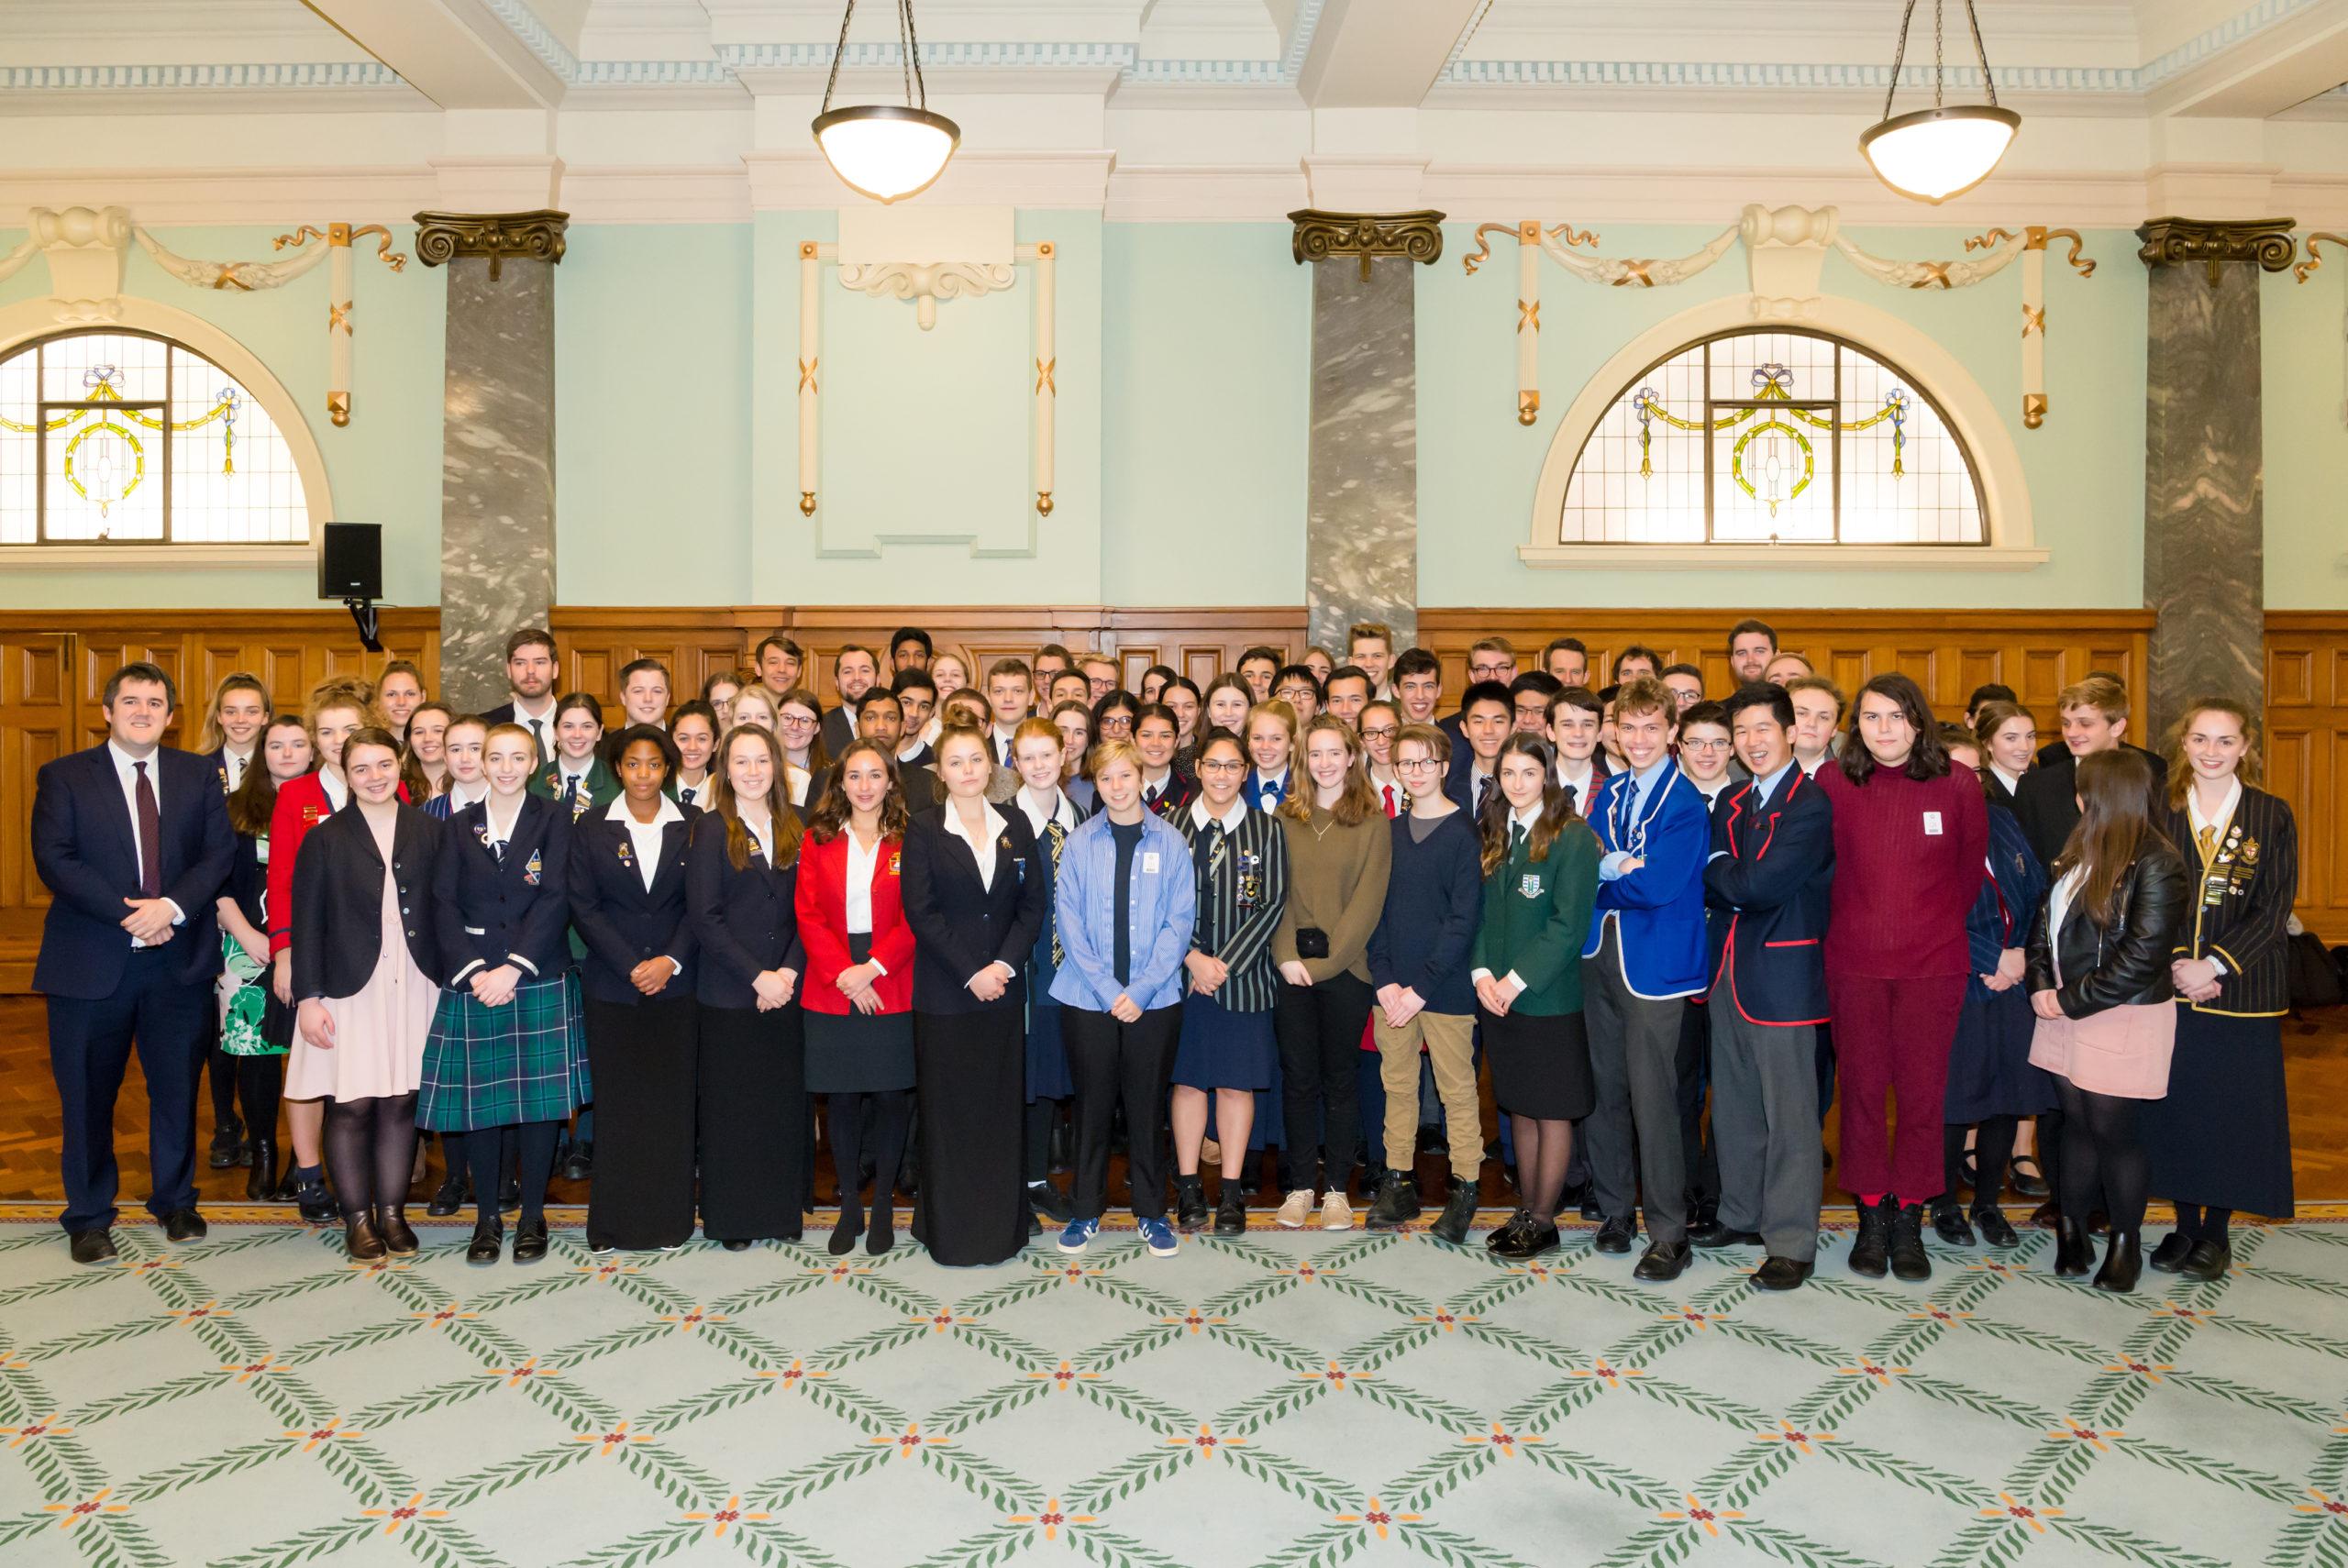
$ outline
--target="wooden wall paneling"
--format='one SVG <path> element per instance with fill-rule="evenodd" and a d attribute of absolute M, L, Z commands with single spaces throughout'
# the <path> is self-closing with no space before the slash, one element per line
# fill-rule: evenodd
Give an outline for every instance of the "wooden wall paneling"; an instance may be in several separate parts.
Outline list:
<path fill-rule="evenodd" d="M 2299 883 L 2297 911 L 2304 923 L 2329 943 L 2348 942 L 2348 837 L 2340 831 L 2348 795 L 2348 612 L 2270 612 L 2265 618 L 2265 702 L 2263 749 L 2267 788 L 2292 805 L 2299 839 Z"/>

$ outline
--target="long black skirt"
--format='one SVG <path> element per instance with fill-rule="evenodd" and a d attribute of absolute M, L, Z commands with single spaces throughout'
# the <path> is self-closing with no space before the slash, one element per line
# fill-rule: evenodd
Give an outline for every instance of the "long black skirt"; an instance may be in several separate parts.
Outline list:
<path fill-rule="evenodd" d="M 695 1129 L 699 1054 L 697 1004 L 690 994 L 631 1005 L 587 999 L 585 1027 L 591 1075 L 599 1087 L 595 1137 L 595 1175 L 590 1197 L 587 1233 L 590 1246 L 637 1250 L 681 1245 L 693 1234 Z"/>
<path fill-rule="evenodd" d="M 923 1114 L 918 1121 L 923 1171 L 913 1232 L 940 1264 L 965 1266 L 998 1264 L 1018 1253 L 1028 1240 L 1022 1155 L 1026 1047 L 1021 1009 L 1008 1008 L 979 1012 L 944 1015 L 915 1010 L 914 1037 Z"/>
<path fill-rule="evenodd" d="M 805 1048 L 802 1009 L 795 1002 L 776 1010 L 701 1008 L 698 1083 L 702 1229 L 712 1240 L 800 1239 L 803 1223 L 803 1187 L 808 1121 L 805 1086 Z"/>
<path fill-rule="evenodd" d="M 2150 1159 L 2151 1194 L 2186 1204 L 2223 1208 L 2270 1218 L 2287 1219 L 2294 1214 L 2294 1185 L 2280 1017 L 2236 1017 L 2199 1011 L 2180 1003 L 2165 1099 L 2143 1105 L 2140 1128 Z"/>

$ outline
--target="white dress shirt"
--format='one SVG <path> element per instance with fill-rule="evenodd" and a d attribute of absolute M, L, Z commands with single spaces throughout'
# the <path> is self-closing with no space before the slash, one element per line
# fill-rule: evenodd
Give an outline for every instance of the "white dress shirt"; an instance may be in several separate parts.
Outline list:
<path fill-rule="evenodd" d="M 949 800 L 942 810 L 942 821 L 945 831 L 966 844 L 972 851 L 982 887 L 991 891 L 996 859 L 996 844 L 1008 828 L 1005 820 L 991 804 L 983 804 L 982 837 L 974 839 L 969 831 L 956 804 Z"/>
<path fill-rule="evenodd" d="M 665 795 L 658 796 L 658 808 L 651 823 L 639 822 L 630 811 L 625 796 L 611 802 L 606 812 L 607 820 L 621 823 L 629 834 L 643 885 L 648 895 L 657 876 L 666 824 L 684 821 L 681 807 Z"/>
<path fill-rule="evenodd" d="M 1055 790 L 1053 810 L 1047 813 L 1039 811 L 1032 800 L 1030 790 L 1023 785 L 1015 799 L 1024 813 L 1035 834 L 1040 839 L 1048 824 L 1057 821 L 1066 831 L 1072 832 L 1078 824 L 1076 811 L 1073 803 L 1066 793 Z"/>
<path fill-rule="evenodd" d="M 484 778 L 468 782 L 460 780 L 452 781 L 446 791 L 451 814 L 488 799 L 492 789 L 488 780 Z"/>
<path fill-rule="evenodd" d="M 1991 771 L 2010 795 L 2017 792 L 2021 776 L 2010 773 L 1993 762 L 1988 765 Z"/>
<path fill-rule="evenodd" d="M 1219 821 L 1226 834 L 1236 833 L 1245 821 L 1248 808 L 1245 795 L 1235 797 L 1229 811 L 1218 819 L 1212 811 L 1202 791 L 1193 801 L 1190 810 L 1194 826 L 1202 829 Z"/>
<path fill-rule="evenodd" d="M 138 767 L 143 762 L 150 784 L 158 806 L 159 823 L 161 814 L 160 762 L 160 746 L 143 759 L 135 759 L 115 741 L 109 740 L 106 745 L 124 794 L 132 833 L 134 863 L 144 867 L 144 846 L 140 840 L 137 791 Z M 176 901 L 165 899 L 172 912 L 172 925 L 184 924 L 185 914 Z M 133 948 L 141 948 L 149 944 L 133 938 Z"/>
<path fill-rule="evenodd" d="M 849 934 L 870 934 L 872 928 L 871 887 L 884 839 L 877 834 L 869 849 L 865 848 L 852 830 L 843 830 L 848 845 L 844 893 L 845 930 Z"/>
<path fill-rule="evenodd" d="M 227 777 L 228 789 L 232 791 L 238 787 L 252 760 L 253 753 L 249 752 L 240 755 L 231 748 L 223 747 L 223 762 Z"/>
<path fill-rule="evenodd" d="M 2243 787 L 2238 776 L 2229 778 L 2229 792 L 2215 817 L 2204 816 L 2198 790 L 2188 787 L 2187 796 L 2188 821 L 2194 835 L 2194 844 L 2183 847 L 2195 856 L 2198 871 L 2199 853 L 2198 839 L 2202 830 L 2212 829 L 2212 844 L 2222 845 L 2226 837 L 2227 828 L 2242 800 Z M 2230 972 L 2222 959 L 2211 953 L 2205 959 L 2221 976 Z"/>

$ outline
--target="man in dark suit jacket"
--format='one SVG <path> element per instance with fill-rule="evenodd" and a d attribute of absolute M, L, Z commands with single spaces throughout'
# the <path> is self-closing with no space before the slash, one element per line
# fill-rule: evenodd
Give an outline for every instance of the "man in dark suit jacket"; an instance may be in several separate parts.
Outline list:
<path fill-rule="evenodd" d="M 2124 737 L 2128 723 L 2128 693 L 2116 680 L 2101 675 L 2092 675 L 2060 692 L 2056 703 L 2062 727 L 2062 741 L 2040 753 L 2039 765 L 2022 777 L 2015 791 L 2013 812 L 2042 866 L 2051 868 L 2081 816 L 2076 800 L 2077 758 L 2098 751 L 2124 748 L 2139 751 L 2152 768 L 2154 802 L 2165 801 L 2165 762 L 2160 756 L 2129 745 Z"/>
<path fill-rule="evenodd" d="M 46 994 L 50 1052 L 61 1111 L 61 1167 L 68 1202 L 61 1219 L 78 1263 L 96 1264 L 116 1255 L 109 1235 L 118 1180 L 111 1132 L 115 1102 L 135 1043 L 150 1098 L 150 1209 L 175 1242 L 205 1235 L 194 1183 L 195 1100 L 214 979 L 223 964 L 215 902 L 231 870 L 235 842 L 215 769 L 196 755 L 160 745 L 177 700 L 170 676 L 152 664 L 132 663 L 115 673 L 104 690 L 110 735 L 106 743 L 55 759 L 39 769 L 29 834 L 35 869 L 51 894 L 33 987 Z"/>
<path fill-rule="evenodd" d="M 901 701 L 892 691 L 878 689 L 869 693 L 858 712 L 858 737 L 877 743 L 890 757 L 896 758 L 903 742 L 903 719 Z M 916 814 L 942 800 L 934 770 L 928 766 L 898 760 L 898 771 L 902 791 L 909 812 Z M 811 813 L 822 798 L 837 768 L 836 764 L 816 775 L 810 784 L 806 808 Z"/>
<path fill-rule="evenodd" d="M 836 758 L 858 734 L 860 706 L 867 695 L 887 690 L 879 685 L 879 663 L 872 651 L 857 644 L 844 645 L 835 657 L 835 683 L 839 703 L 824 714 L 821 730 L 827 751 Z"/>
<path fill-rule="evenodd" d="M 505 646 L 509 700 L 482 714 L 490 726 L 514 722 L 531 731 L 538 743 L 541 762 L 550 763 L 555 750 L 556 684 L 559 671 L 558 653 L 551 635 L 542 629 L 526 627 L 509 635 Z"/>
<path fill-rule="evenodd" d="M 1461 727 L 1454 741 L 1444 792 L 1476 821 L 1485 800 L 1497 792 L 1497 757 L 1513 726 L 1512 701 L 1508 687 L 1499 681 L 1486 681 L 1468 688 L 1458 716 Z"/>

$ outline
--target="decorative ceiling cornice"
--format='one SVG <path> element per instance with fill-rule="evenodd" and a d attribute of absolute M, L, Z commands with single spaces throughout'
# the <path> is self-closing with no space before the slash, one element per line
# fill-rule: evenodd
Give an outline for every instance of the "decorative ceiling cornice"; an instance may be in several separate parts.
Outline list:
<path fill-rule="evenodd" d="M 504 259 L 532 259 L 559 264 L 566 251 L 565 231 L 570 214 L 560 211 L 543 209 L 526 212 L 496 214 L 469 214 L 430 211 L 415 213 L 416 255 L 426 267 L 436 266 L 461 258 L 485 258 L 491 262 L 491 280 L 500 279 Z"/>
<path fill-rule="evenodd" d="M 2262 271 L 2279 272 L 2290 266 L 2296 256 L 2295 220 L 2288 218 L 2234 221 L 2202 220 L 2174 216 L 2154 218 L 2134 230 L 2142 244 L 2138 256 L 2149 268 L 2206 264 L 2211 287 L 2221 284 L 2222 264 L 2231 261 L 2253 261 Z"/>
<path fill-rule="evenodd" d="M 405 86 L 403 77 L 377 61 L 349 62 L 57 65 L 0 66 L 0 92 L 120 91 L 232 91 L 263 89 L 379 88 Z"/>
<path fill-rule="evenodd" d="M 1342 257 L 1358 257 L 1363 279 L 1368 281 L 1374 258 L 1397 257 L 1429 265 L 1441 259 L 1443 245 L 1441 225 L 1445 215 L 1434 210 L 1377 214 L 1346 213 L 1307 208 L 1290 212 L 1288 216 L 1292 225 L 1292 253 L 1298 265 Z"/>

